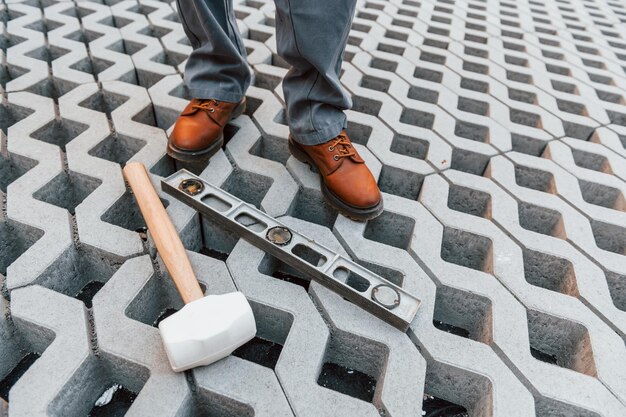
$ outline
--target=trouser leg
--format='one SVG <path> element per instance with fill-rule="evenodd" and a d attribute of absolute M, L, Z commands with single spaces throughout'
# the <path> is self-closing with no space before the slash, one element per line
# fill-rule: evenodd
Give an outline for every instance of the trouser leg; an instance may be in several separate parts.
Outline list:
<path fill-rule="evenodd" d="M 343 111 L 352 108 L 352 99 L 339 82 L 339 77 L 343 56 L 356 6 L 356 0 L 275 0 L 276 14 L 277 53 L 292 66 L 283 79 L 283 89 L 290 132 L 296 141 L 305 145 L 312 145 L 322 143 L 336 136 L 347 127 L 347 117 Z"/>
<path fill-rule="evenodd" d="M 244 45 L 238 30 L 231 0 L 176 0 L 179 16 L 185 32 L 191 43 L 193 50 L 188 59 L 185 69 L 185 82 L 193 98 L 211 98 L 223 101 L 237 102 L 243 98 L 251 81 L 251 74 Z"/>

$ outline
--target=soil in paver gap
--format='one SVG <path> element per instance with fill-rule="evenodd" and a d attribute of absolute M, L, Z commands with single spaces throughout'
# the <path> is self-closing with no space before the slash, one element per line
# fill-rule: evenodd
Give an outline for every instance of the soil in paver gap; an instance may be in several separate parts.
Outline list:
<path fill-rule="evenodd" d="M 461 406 L 445 400 L 425 393 L 423 403 L 423 417 L 469 417 L 467 410 Z"/>
<path fill-rule="evenodd" d="M 104 285 L 104 283 L 99 281 L 91 281 L 84 286 L 75 297 L 77 299 L 84 302 L 87 308 L 92 308 L 92 299 L 96 294 Z"/>
<path fill-rule="evenodd" d="M 167 308 L 157 317 L 153 324 L 154 327 L 158 327 L 158 326 L 161 321 L 177 312 L 178 310 L 174 308 Z"/>
<path fill-rule="evenodd" d="M 437 328 L 443 331 L 459 336 L 466 338 L 469 338 L 469 333 L 470 332 L 465 329 L 448 324 L 441 321 L 435 320 L 433 320 L 433 325 Z"/>
<path fill-rule="evenodd" d="M 275 271 L 272 273 L 272 277 L 298 285 L 302 287 L 308 291 L 309 285 L 310 285 L 310 281 L 291 274 L 280 271 Z"/>
<path fill-rule="evenodd" d="M 12 387 L 22 376 L 30 367 L 40 356 L 39 354 L 30 352 L 26 354 L 15 367 L 0 383 L 0 398 L 8 402 L 9 400 L 9 392 Z"/>
<path fill-rule="evenodd" d="M 258 364 L 269 368 L 274 369 L 282 350 L 282 345 L 257 337 L 256 337 L 251 340 L 234 351 L 232 355 Z"/>
<path fill-rule="evenodd" d="M 224 261 L 228 258 L 229 254 L 205 247 L 204 247 L 198 252 L 200 253 L 207 256 Z"/>
<path fill-rule="evenodd" d="M 367 402 L 372 401 L 376 386 L 376 379 L 362 372 L 333 363 L 327 362 L 323 366 L 317 382 L 322 386 Z"/>
<path fill-rule="evenodd" d="M 530 348 L 531 352 L 531 355 L 535 358 L 541 361 L 552 364 L 557 364 L 557 359 L 555 355 L 551 355 L 543 352 L 532 347 Z"/>
<path fill-rule="evenodd" d="M 123 386 L 115 384 L 106 389 L 103 394 L 108 390 L 116 386 L 117 388 L 108 402 L 102 397 L 98 398 L 105 404 L 99 405 L 95 404 L 87 417 L 123 417 L 131 406 L 137 395 Z"/>

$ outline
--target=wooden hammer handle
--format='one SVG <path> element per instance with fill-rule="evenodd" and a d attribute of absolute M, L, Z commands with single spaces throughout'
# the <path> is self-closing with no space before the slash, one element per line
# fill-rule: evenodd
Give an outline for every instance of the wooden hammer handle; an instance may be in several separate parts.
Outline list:
<path fill-rule="evenodd" d="M 203 293 L 194 273 L 181 240 L 150 180 L 145 166 L 139 162 L 131 162 L 124 167 L 123 172 L 133 192 L 138 205 L 158 251 L 183 300 L 186 304 L 203 297 Z"/>

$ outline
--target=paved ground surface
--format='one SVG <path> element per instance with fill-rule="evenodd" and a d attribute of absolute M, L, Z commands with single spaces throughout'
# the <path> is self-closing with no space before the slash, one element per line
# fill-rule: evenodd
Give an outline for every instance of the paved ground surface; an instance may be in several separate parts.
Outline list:
<path fill-rule="evenodd" d="M 224 361 L 184 374 L 171 373 L 154 323 L 182 305 L 170 281 L 162 273 L 132 196 L 125 187 L 120 166 L 137 159 L 149 166 L 155 182 L 178 169 L 164 154 L 167 132 L 187 99 L 181 76 L 190 47 L 177 20 L 174 3 L 147 0 L 91 2 L 5 1 L 0 7 L 2 153 L 0 157 L 0 272 L 3 284 L 0 325 L 0 393 L 11 416 L 289 416 L 626 416 L 626 101 L 626 7 L 618 0 L 426 0 L 360 1 L 345 56 L 341 81 L 354 97 L 348 132 L 378 179 L 387 207 L 382 216 L 365 224 L 349 221 L 324 205 L 316 175 L 289 155 L 280 81 L 288 68 L 275 52 L 273 1 L 236 1 L 236 13 L 255 74 L 247 113 L 227 126 L 228 145 L 205 167 L 191 167 L 205 178 L 399 284 L 424 301 L 407 335 L 395 330 L 163 194 L 200 277 L 212 293 L 244 290 L 254 307 L 260 337 Z"/>

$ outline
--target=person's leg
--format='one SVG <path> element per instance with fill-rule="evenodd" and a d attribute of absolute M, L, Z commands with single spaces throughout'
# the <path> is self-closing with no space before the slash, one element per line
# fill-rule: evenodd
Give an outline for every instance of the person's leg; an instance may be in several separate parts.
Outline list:
<path fill-rule="evenodd" d="M 231 0 L 176 0 L 179 16 L 193 49 L 188 59 L 184 78 L 192 98 L 179 116 L 168 138 L 167 153 L 175 159 L 188 162 L 197 162 L 207 160 L 222 148 L 224 141 L 224 128 L 228 122 L 242 114 L 246 107 L 245 93 L 251 82 L 252 74 L 248 65 L 245 48 L 237 27 Z"/>
<path fill-rule="evenodd" d="M 347 125 L 347 115 L 343 112 L 353 107 L 352 99 L 339 80 L 341 65 L 356 6 L 356 0 L 275 0 L 276 12 L 277 53 L 292 66 L 283 79 L 283 86 L 290 134 L 288 138 L 289 151 L 295 158 L 316 168 L 321 177 L 320 188 L 326 202 L 343 214 L 355 220 L 369 220 L 380 215 L 383 210 L 383 200 L 376 180 L 345 132 Z"/>
<path fill-rule="evenodd" d="M 336 136 L 347 127 L 347 118 L 344 112 L 352 107 L 352 99 L 339 82 L 341 64 L 356 6 L 356 0 L 275 0 L 276 8 L 277 53 L 292 66 L 283 79 L 283 91 L 286 103 L 287 119 L 291 134 L 296 141 L 304 145 L 314 145 L 323 143 Z"/>
<path fill-rule="evenodd" d="M 247 61 L 246 51 L 238 30 L 231 0 L 176 0 L 179 16 L 185 32 L 191 43 L 193 50 L 188 59 L 185 70 L 185 82 L 192 97 L 203 99 L 211 98 L 222 101 L 237 102 L 242 99 L 251 81 L 251 73 Z"/>

